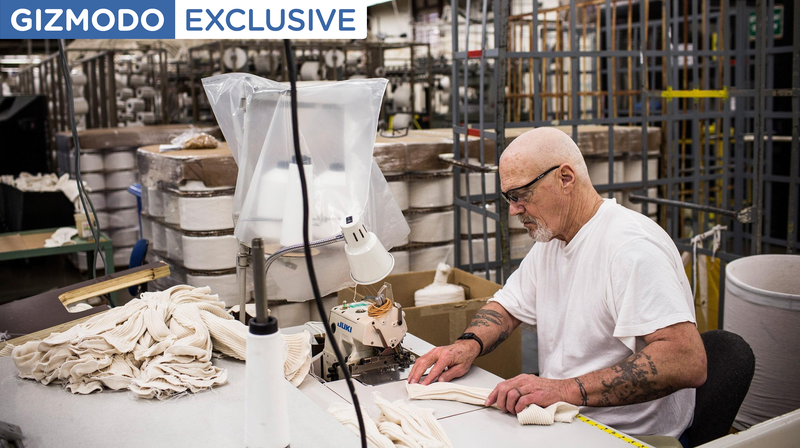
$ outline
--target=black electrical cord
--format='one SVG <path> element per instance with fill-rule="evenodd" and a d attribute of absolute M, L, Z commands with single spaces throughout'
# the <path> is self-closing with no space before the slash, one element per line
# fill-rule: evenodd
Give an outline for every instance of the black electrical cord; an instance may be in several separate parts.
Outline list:
<path fill-rule="evenodd" d="M 297 76 L 296 72 L 297 68 L 294 52 L 291 47 L 289 39 L 284 39 L 284 44 L 287 61 L 290 82 L 291 102 L 292 132 L 294 147 L 294 152 L 299 171 L 303 202 L 303 231 L 304 251 L 309 277 L 318 311 L 325 330 L 327 339 L 333 348 L 338 362 L 345 377 L 354 406 L 358 422 L 362 448 L 367 448 L 367 440 L 365 427 L 360 405 L 350 372 L 346 365 L 344 358 L 334 338 L 321 297 L 315 274 L 311 252 L 309 237 L 309 203 L 307 186 L 302 161 L 299 136 L 298 111 L 296 80 Z"/>
<path fill-rule="evenodd" d="M 103 262 L 104 271 L 107 265 L 103 254 L 100 250 L 100 240 L 99 229 L 94 227 L 92 222 L 98 223 L 96 213 L 93 205 L 84 187 L 81 176 L 80 161 L 80 147 L 75 120 L 74 105 L 74 98 L 71 77 L 64 47 L 64 39 L 58 39 L 58 44 L 62 73 L 66 87 L 67 99 L 71 130 L 73 139 L 75 159 L 75 175 L 80 201 L 90 229 L 95 241 L 94 255 L 91 270 L 93 279 L 97 279 L 96 264 L 98 254 Z M 90 217 L 89 212 L 94 217 L 94 222 Z"/>

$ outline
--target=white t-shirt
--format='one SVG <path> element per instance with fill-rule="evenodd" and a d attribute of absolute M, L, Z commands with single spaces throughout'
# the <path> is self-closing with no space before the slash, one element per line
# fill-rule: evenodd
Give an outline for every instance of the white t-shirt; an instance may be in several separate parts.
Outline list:
<path fill-rule="evenodd" d="M 580 230 L 568 245 L 559 240 L 535 244 L 505 285 L 492 299 L 521 321 L 537 327 L 540 377 L 564 380 L 609 367 L 625 359 L 646 345 L 641 337 L 673 324 L 689 321 L 696 324 L 692 295 L 678 250 L 666 232 L 648 217 L 618 205 L 614 199 L 605 199 L 598 211 Z M 581 407 L 581 413 L 602 423 L 633 435 L 665 435 L 679 437 L 692 421 L 695 402 L 695 389 L 684 389 L 650 402 L 614 407 Z"/>

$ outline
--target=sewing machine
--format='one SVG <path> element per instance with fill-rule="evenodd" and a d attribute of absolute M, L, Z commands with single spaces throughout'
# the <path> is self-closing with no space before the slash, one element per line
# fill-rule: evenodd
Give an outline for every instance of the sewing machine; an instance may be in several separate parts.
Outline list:
<path fill-rule="evenodd" d="M 407 331 L 407 326 L 401 306 L 392 300 L 391 284 L 386 283 L 375 296 L 368 296 L 362 301 L 343 304 L 332 308 L 329 321 L 332 328 L 335 341 L 339 346 L 346 361 L 346 367 L 352 376 L 365 384 L 375 385 L 398 380 L 400 373 L 414 363 L 416 356 L 401 345 Z M 326 341 L 322 358 L 322 370 L 324 378 L 329 381 L 335 381 L 344 377 L 330 342 Z"/>

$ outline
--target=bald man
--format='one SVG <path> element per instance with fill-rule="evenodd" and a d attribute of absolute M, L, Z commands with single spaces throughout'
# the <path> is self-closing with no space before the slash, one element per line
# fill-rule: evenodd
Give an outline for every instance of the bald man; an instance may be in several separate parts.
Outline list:
<path fill-rule="evenodd" d="M 679 438 L 692 422 L 696 389 L 706 381 L 706 355 L 696 325 L 692 295 L 677 248 L 667 233 L 649 218 L 618 205 L 614 199 L 602 199 L 591 185 L 585 161 L 571 137 L 554 128 L 538 128 L 521 135 L 503 152 L 499 166 L 502 195 L 510 203 L 510 212 L 522 222 L 536 243 L 502 289 L 475 316 L 463 335 L 450 346 L 436 348 L 417 360 L 410 373 L 409 382 L 449 381 L 466 374 L 476 357 L 492 352 L 521 322 L 537 327 L 540 375 L 524 374 L 498 384 L 486 402 L 487 407 L 495 403 L 505 412 L 516 414 L 532 403 L 545 407 L 560 400 L 580 406 L 582 414 L 633 435 L 667 435 Z"/>

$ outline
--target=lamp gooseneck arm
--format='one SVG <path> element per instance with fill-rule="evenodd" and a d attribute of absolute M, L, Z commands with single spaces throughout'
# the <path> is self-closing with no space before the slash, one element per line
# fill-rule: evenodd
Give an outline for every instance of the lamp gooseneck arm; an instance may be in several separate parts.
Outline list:
<path fill-rule="evenodd" d="M 268 303 L 267 298 L 267 282 L 266 277 L 271 264 L 279 258 L 287 254 L 298 251 L 302 251 L 305 246 L 301 243 L 284 247 L 280 249 L 266 258 L 263 275 L 264 282 L 263 297 L 256 297 L 256 317 L 258 321 L 264 321 L 267 316 Z M 338 235 L 313 241 L 309 244 L 311 248 L 316 248 L 332 244 L 340 241 L 344 241 L 344 235 L 340 232 Z M 258 275 L 255 269 L 256 265 L 254 261 L 254 276 Z"/>

